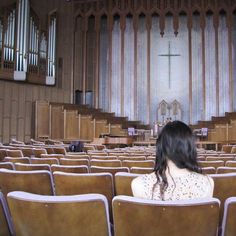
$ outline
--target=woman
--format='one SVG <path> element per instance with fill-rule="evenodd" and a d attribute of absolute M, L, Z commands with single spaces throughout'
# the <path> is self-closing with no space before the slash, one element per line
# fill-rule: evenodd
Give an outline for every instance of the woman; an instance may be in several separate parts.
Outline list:
<path fill-rule="evenodd" d="M 173 200 L 194 199 L 212 197 L 213 195 L 214 184 L 213 179 L 206 175 L 201 174 L 201 169 L 198 165 L 197 160 L 197 155 L 194 137 L 193 137 L 191 129 L 185 124 L 179 121 L 174 121 L 165 125 L 156 143 L 156 160 L 154 172 L 150 174 L 143 175 L 134 179 L 131 185 L 134 197 L 158 200 Z"/>

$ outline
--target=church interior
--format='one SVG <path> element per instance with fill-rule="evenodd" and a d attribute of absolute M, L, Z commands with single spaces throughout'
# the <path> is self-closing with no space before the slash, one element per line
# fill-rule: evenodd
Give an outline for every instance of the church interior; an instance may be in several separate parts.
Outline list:
<path fill-rule="evenodd" d="M 231 220 L 236 218 L 236 0 L 14 0 L 1 0 L 0 7 L 0 236 L 31 235 L 134 236 L 164 235 L 183 236 L 227 236 L 236 235 L 236 224 Z M 157 166 L 157 140 L 165 126 L 173 121 L 182 121 L 190 127 L 194 136 L 197 153 L 197 162 L 204 175 L 209 175 L 214 181 L 213 198 L 188 201 L 160 201 L 134 198 L 131 187 L 132 181 L 140 175 L 151 174 Z"/>

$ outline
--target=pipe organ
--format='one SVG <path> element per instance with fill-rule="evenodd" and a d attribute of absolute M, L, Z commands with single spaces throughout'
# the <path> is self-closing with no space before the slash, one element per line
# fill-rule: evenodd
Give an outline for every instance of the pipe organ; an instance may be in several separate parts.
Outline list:
<path fill-rule="evenodd" d="M 4 19 L 0 18 L 0 64 L 2 60 L 2 55 L 3 41 L 3 20 Z"/>
<path fill-rule="evenodd" d="M 43 27 L 39 17 L 30 5 L 30 0 L 17 0 L 15 4 L 8 6 L 2 11 L 0 13 L 0 78 L 4 79 L 31 82 L 40 84 L 55 85 L 55 74 L 56 38 L 56 25 L 57 19 L 55 10 L 48 17 L 48 23 Z"/>
<path fill-rule="evenodd" d="M 30 17 L 29 24 L 29 45 L 28 58 L 29 72 L 32 73 L 37 73 L 38 71 L 38 67 L 39 41 L 39 27 L 37 21 L 34 16 L 31 15 Z"/>
<path fill-rule="evenodd" d="M 26 80 L 27 64 L 27 57 L 28 29 L 29 9 L 29 1 L 27 0 L 19 0 L 18 7 L 18 14 L 17 35 L 16 56 L 16 64 L 14 74 L 14 80 Z"/>
<path fill-rule="evenodd" d="M 49 23 L 48 38 L 48 48 L 47 52 L 48 56 L 47 61 L 47 71 L 46 84 L 55 84 L 55 54 L 56 46 L 55 48 L 56 42 L 56 14 L 52 14 L 50 17 Z"/>
<path fill-rule="evenodd" d="M 15 22 L 15 10 L 11 10 L 13 11 L 10 11 L 7 17 L 7 23 L 5 27 L 4 38 L 4 40 L 2 36 L 3 46 L 3 51 L 4 49 L 3 58 L 5 63 L 4 64 L 4 68 L 9 69 L 13 68 L 14 66 L 14 40 Z"/>

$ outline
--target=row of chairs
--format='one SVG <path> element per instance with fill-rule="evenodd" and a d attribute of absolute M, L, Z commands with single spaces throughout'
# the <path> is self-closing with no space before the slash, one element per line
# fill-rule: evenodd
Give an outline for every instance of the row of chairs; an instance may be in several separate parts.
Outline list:
<path fill-rule="evenodd" d="M 115 174 L 113 184 L 113 177 L 111 173 L 93 173 L 81 174 L 58 172 L 54 172 L 53 175 L 48 171 L 17 171 L 4 169 L 0 169 L 0 188 L 6 197 L 8 192 L 13 191 L 20 190 L 38 194 L 53 195 L 53 194 L 60 195 L 87 194 L 85 193 L 99 193 L 105 195 L 110 203 L 112 199 L 115 195 L 123 195 L 132 196 L 131 183 L 133 179 L 140 175 L 136 174 L 121 172 Z M 214 193 L 214 197 L 218 198 L 222 203 L 229 197 L 236 196 L 236 173 L 230 173 L 228 174 L 217 174 L 211 175 L 215 182 Z M 221 220 L 223 213 L 223 209 L 221 209 Z"/>
<path fill-rule="evenodd" d="M 236 197 L 228 198 L 225 203 L 225 210 L 220 234 L 218 229 L 220 202 L 218 199 L 214 198 L 199 200 L 171 201 L 159 201 L 147 200 L 126 196 L 117 196 L 112 199 L 112 209 L 114 228 L 110 226 L 109 206 L 105 196 L 100 194 L 88 194 L 64 196 L 48 196 L 19 191 L 14 191 L 7 195 L 9 211 L 3 195 L 0 192 L 0 201 L 2 208 L 0 213 L 7 224 L 0 228 L 1 235 L 34 236 L 47 235 L 45 236 L 60 235 L 107 236 L 111 236 L 114 229 L 114 236 L 130 236 L 143 235 L 147 236 L 160 235 L 164 235 L 187 236 L 191 235 L 198 236 L 216 236 L 217 234 L 223 236 L 230 236 L 236 234 L 236 225 L 234 222 L 236 215 Z"/>
<path fill-rule="evenodd" d="M 28 164 L 26 163 L 39 164 L 51 164 L 72 165 L 83 165 L 92 166 L 113 167 L 126 167 L 130 168 L 135 166 L 138 167 L 146 167 L 153 168 L 155 163 L 154 160 L 139 160 L 141 159 L 133 160 L 123 160 L 123 161 L 115 159 L 110 159 L 106 160 L 102 159 L 90 159 L 92 160 L 84 159 L 79 159 L 63 158 L 57 159 L 59 158 L 33 158 L 23 157 L 17 158 L 9 157 L 5 157 L 4 160 L 6 162 L 23 163 Z"/>

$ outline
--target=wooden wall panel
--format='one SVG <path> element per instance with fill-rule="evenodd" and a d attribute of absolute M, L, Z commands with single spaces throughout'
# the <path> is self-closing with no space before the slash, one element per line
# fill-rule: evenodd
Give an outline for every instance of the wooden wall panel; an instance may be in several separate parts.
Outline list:
<path fill-rule="evenodd" d="M 11 108 L 10 123 L 10 129 L 11 135 L 13 138 L 17 137 L 17 120 L 18 108 L 18 104 L 16 100 L 11 100 Z"/>
<path fill-rule="evenodd" d="M 106 120 L 96 120 L 95 123 L 95 138 L 99 138 L 100 134 L 105 134 L 109 133 L 109 125 L 108 125 Z"/>
<path fill-rule="evenodd" d="M 33 136 L 31 136 L 32 128 L 32 107 L 33 105 L 31 101 L 26 101 L 25 106 L 25 137 L 27 137 L 25 141 L 29 141 L 30 138 L 28 138 Z"/>
<path fill-rule="evenodd" d="M 50 105 L 51 118 L 51 122 L 50 120 L 51 125 L 50 130 L 51 138 L 54 139 L 64 139 L 64 125 L 63 127 L 64 121 L 64 115 L 62 106 L 58 106 L 55 105 L 51 106 Z"/>
<path fill-rule="evenodd" d="M 78 112 L 75 110 L 70 110 L 72 111 L 66 110 L 64 110 L 64 118 L 65 118 L 64 122 L 65 122 L 64 126 L 65 130 L 64 129 L 65 134 L 64 139 L 70 139 L 68 140 L 75 139 L 79 139 L 79 122 L 80 124 Z"/>
<path fill-rule="evenodd" d="M 3 100 L 4 99 L 0 98 L 0 142 L 4 141 L 3 140 Z"/>
<path fill-rule="evenodd" d="M 92 119 L 92 116 L 82 115 L 81 114 L 80 122 L 81 120 L 80 127 L 80 139 L 89 140 L 91 140 L 92 141 L 94 137 L 94 123 Z"/>

